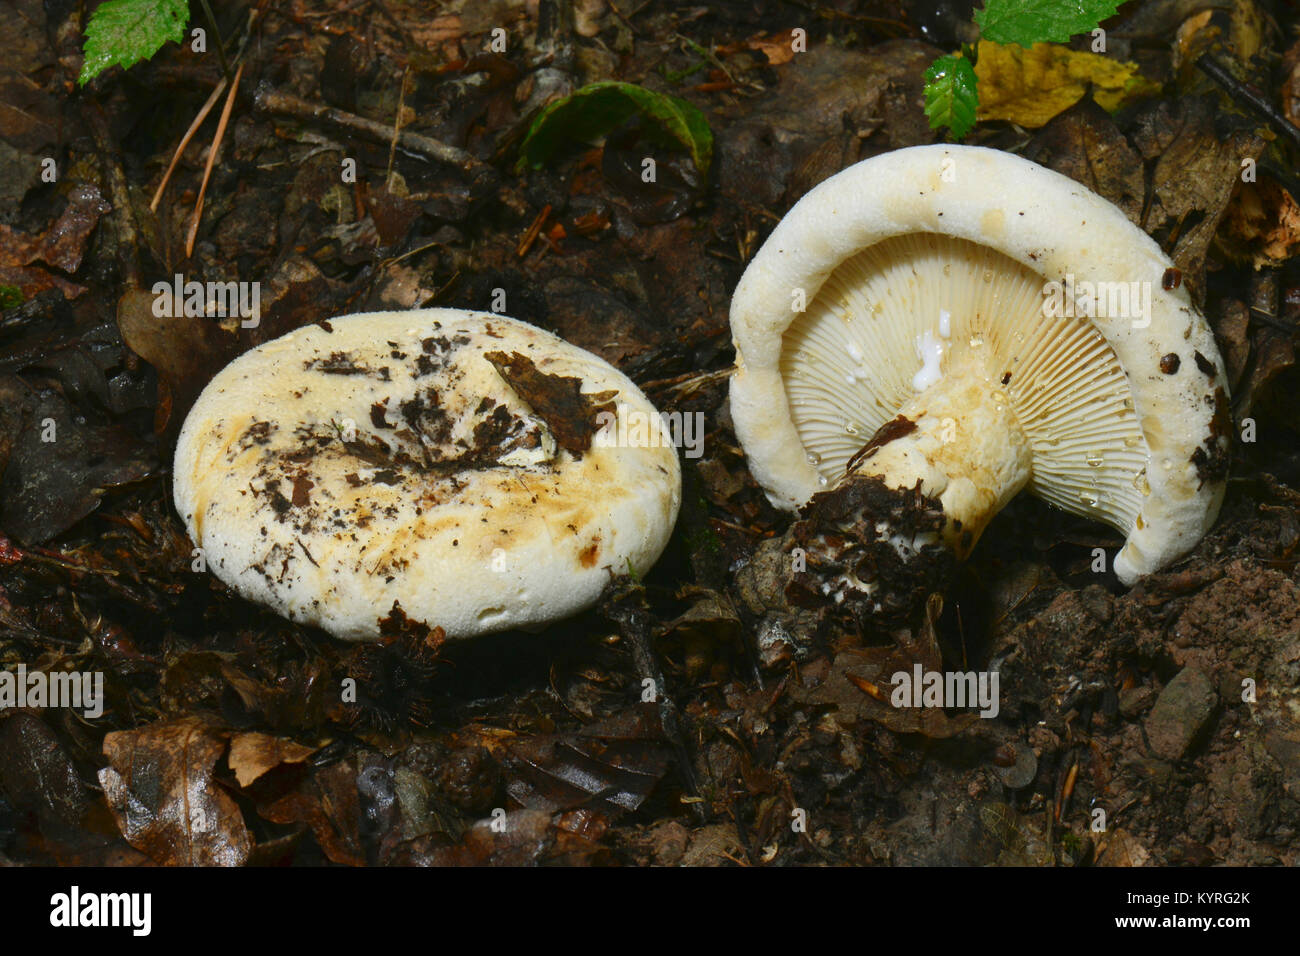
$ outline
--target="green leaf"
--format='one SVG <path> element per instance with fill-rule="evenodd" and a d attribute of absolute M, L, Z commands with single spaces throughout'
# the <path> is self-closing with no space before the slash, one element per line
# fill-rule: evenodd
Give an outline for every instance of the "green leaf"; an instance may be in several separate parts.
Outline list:
<path fill-rule="evenodd" d="M 181 42 L 189 19 L 188 0 L 106 0 L 94 12 L 87 26 L 83 66 L 78 82 L 83 86 L 110 66 L 120 65 L 126 68 L 151 57 L 168 41 Z"/>
<path fill-rule="evenodd" d="M 1114 14 L 1123 0 L 986 0 L 986 6 L 973 15 L 983 38 L 1002 44 L 1017 44 L 1027 49 L 1039 42 L 1066 42 L 1073 36 L 1093 30 L 1101 22 Z"/>
<path fill-rule="evenodd" d="M 653 92 L 637 85 L 618 81 L 603 81 L 590 84 L 545 107 L 532 123 L 521 144 L 516 172 L 528 166 L 538 168 L 549 159 L 560 146 L 574 141 L 589 142 L 602 138 L 634 114 L 648 121 L 651 131 L 667 142 L 675 142 L 686 148 L 701 173 L 707 173 L 712 158 L 713 135 L 705 117 L 695 106 L 675 96 Z"/>
<path fill-rule="evenodd" d="M 977 77 L 969 59 L 953 56 L 944 56 L 935 60 L 925 74 L 925 111 L 931 129 L 947 126 L 959 140 L 974 126 L 978 104 Z"/>

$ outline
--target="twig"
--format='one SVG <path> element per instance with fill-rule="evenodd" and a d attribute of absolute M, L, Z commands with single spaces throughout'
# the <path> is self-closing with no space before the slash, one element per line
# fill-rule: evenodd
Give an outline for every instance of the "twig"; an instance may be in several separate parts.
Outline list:
<path fill-rule="evenodd" d="M 731 377 L 737 371 L 733 366 L 724 369 L 700 372 L 690 372 L 670 378 L 639 383 L 639 387 L 644 391 L 652 389 L 671 387 L 674 391 L 684 388 L 688 388 L 687 395 L 707 384 Z"/>
<path fill-rule="evenodd" d="M 255 107 L 262 112 L 285 116 L 304 121 L 322 122 L 362 135 L 374 142 L 385 145 L 389 143 L 392 133 L 387 126 L 354 114 L 321 104 L 313 103 L 268 87 L 261 87 L 255 95 Z M 403 130 L 397 137 L 398 147 L 423 158 L 454 165 L 475 179 L 496 180 L 496 172 L 467 152 L 424 135 Z"/>
<path fill-rule="evenodd" d="M 156 211 L 164 191 L 183 153 L 190 141 L 204 121 L 228 83 L 231 75 L 227 64 L 222 78 L 201 109 L 175 151 L 150 206 L 151 211 Z M 256 8 L 249 11 L 247 25 L 235 55 L 235 62 L 242 60 L 259 13 Z"/>
<path fill-rule="evenodd" d="M 399 94 L 399 102 L 397 106 L 389 152 L 385 183 L 385 190 L 392 193 L 392 175 L 396 149 L 401 130 L 404 105 L 405 90 L 409 71 L 408 65 L 403 72 Z"/>
<path fill-rule="evenodd" d="M 1196 66 L 1227 92 L 1232 99 L 1242 101 L 1257 113 L 1263 116 L 1279 132 L 1300 148 L 1300 130 L 1269 102 L 1250 87 L 1239 81 L 1224 66 L 1207 53 L 1197 59 Z"/>
<path fill-rule="evenodd" d="M 217 22 L 209 4 L 208 0 L 199 0 L 209 25 L 213 32 L 217 51 L 222 65 L 223 75 L 228 79 L 231 75 L 231 69 L 224 50 L 224 42 Z"/>
<path fill-rule="evenodd" d="M 219 148 L 222 143 L 244 68 L 241 62 L 233 78 L 208 157 L 199 193 L 186 242 L 186 258 L 192 256 L 198 228 L 202 213 L 206 190 Z"/>
<path fill-rule="evenodd" d="M 634 36 L 639 37 L 640 33 L 631 22 L 629 18 L 619 8 L 613 0 L 607 0 L 609 8 Z M 640 8 L 633 13 L 639 12 Z"/>
<path fill-rule="evenodd" d="M 184 151 L 228 84 L 228 79 L 224 76 L 219 82 L 196 116 L 189 128 L 182 138 L 173 155 L 170 163 L 162 179 L 150 204 L 150 210 L 156 212 L 164 191 Z"/>
<path fill-rule="evenodd" d="M 536 217 L 517 246 L 516 253 L 519 258 L 524 258 L 537 238 L 552 210 L 552 206 L 547 203 Z"/>

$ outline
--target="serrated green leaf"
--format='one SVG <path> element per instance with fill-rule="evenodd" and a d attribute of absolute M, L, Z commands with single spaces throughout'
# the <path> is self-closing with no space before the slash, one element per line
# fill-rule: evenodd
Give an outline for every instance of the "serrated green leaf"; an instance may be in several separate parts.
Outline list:
<path fill-rule="evenodd" d="M 188 0 L 107 0 L 96 9 L 87 25 L 83 67 L 78 82 L 83 85 L 114 64 L 126 68 L 151 57 L 168 41 L 181 42 L 189 19 Z"/>
<path fill-rule="evenodd" d="M 947 126 L 959 140 L 974 126 L 978 104 L 977 76 L 969 60 L 955 56 L 944 56 L 935 60 L 925 74 L 925 111 L 931 130 Z"/>
<path fill-rule="evenodd" d="M 603 137 L 633 115 L 640 115 L 663 139 L 680 144 L 688 150 L 697 168 L 706 174 L 712 159 L 713 135 L 705 117 L 695 106 L 678 97 L 654 92 L 634 84 L 615 81 L 602 81 L 590 84 L 547 106 L 533 121 L 521 144 L 516 170 L 521 172 L 527 165 L 537 168 L 547 161 L 561 145 L 574 141 L 589 142 Z"/>
<path fill-rule="evenodd" d="M 1027 49 L 1039 42 L 1067 42 L 1072 36 L 1091 31 L 1101 22 L 1114 14 L 1122 0 L 986 0 L 986 6 L 975 13 L 974 17 L 983 38 L 1002 44 L 1016 44 Z"/>

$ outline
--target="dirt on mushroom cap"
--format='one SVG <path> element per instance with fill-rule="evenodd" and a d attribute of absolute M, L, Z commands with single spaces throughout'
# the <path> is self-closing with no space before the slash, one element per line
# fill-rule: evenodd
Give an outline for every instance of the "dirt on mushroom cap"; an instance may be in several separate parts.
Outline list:
<path fill-rule="evenodd" d="M 452 638 L 540 623 L 571 613 L 593 602 L 611 575 L 649 568 L 668 539 L 681 495 L 676 450 L 653 409 L 631 382 L 603 361 L 544 332 L 505 317 L 448 310 L 351 316 L 298 330 L 240 357 L 211 382 L 183 428 L 176 456 L 176 505 L 212 571 L 247 597 L 345 638 L 374 638 L 396 600 L 408 618 L 442 628 Z M 611 416 L 640 415 L 656 429 L 642 448 L 594 442 L 580 458 L 561 447 L 544 417 L 521 398 L 483 353 L 506 348 L 533 365 L 536 374 L 576 382 L 604 403 L 617 396 Z"/>

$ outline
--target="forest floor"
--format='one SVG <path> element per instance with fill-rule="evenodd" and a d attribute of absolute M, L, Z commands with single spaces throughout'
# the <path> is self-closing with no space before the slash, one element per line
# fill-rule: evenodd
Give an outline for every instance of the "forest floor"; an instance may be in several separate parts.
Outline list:
<path fill-rule="evenodd" d="M 1289 122 L 1300 125 L 1300 47 L 1294 9 L 1243 2 L 1127 4 L 1111 25 L 1115 58 L 1137 63 L 1151 90 L 1110 114 L 1082 86 L 1048 122 L 987 118 L 964 141 L 1013 151 L 1076 178 L 1114 203 L 1166 248 L 1216 332 L 1230 377 L 1238 441 L 1222 517 L 1191 555 L 1129 589 L 1094 568 L 1097 547 L 1113 554 L 1121 536 L 1022 494 L 994 521 L 941 604 L 911 635 L 858 634 L 827 620 L 809 635 L 774 634 L 737 589 L 737 570 L 791 519 L 770 507 L 747 469 L 727 412 L 728 302 L 744 266 L 788 207 L 823 178 L 866 156 L 943 139 L 922 113 L 925 68 L 970 37 L 960 2 L 724 0 L 696 6 L 650 0 L 213 2 L 231 56 L 243 66 L 221 147 L 202 188 L 224 94 L 150 207 L 180 139 L 224 76 L 218 56 L 171 43 L 150 61 L 79 86 L 83 4 L 18 0 L 0 7 L 0 285 L 21 290 L 0 316 L 0 666 L 104 674 L 103 715 L 29 707 L 0 709 L 0 863 L 458 864 L 462 863 L 1131 865 L 1300 863 L 1300 434 L 1293 346 L 1300 310 L 1295 145 L 1190 63 L 1206 43 Z M 661 410 L 704 415 L 703 455 L 683 458 L 682 517 L 664 556 L 642 582 L 622 581 L 598 608 L 535 634 L 508 633 L 431 649 L 412 633 L 373 645 L 348 645 L 250 604 L 193 565 L 192 546 L 170 500 L 175 433 L 202 385 L 236 354 L 295 328 L 345 313 L 434 306 L 486 309 L 495 306 L 601 355 L 629 375 Z M 518 147 L 543 102 L 607 78 L 683 97 L 701 109 L 715 137 L 709 174 L 631 120 L 597 146 L 569 144 L 537 169 L 515 170 Z M 865 689 L 917 661 L 942 669 L 999 671 L 1001 709 L 993 720 L 894 709 Z M 140 294 L 174 277 L 261 283 L 261 322 L 155 319 Z M 661 669 L 669 703 L 640 701 L 646 667 Z M 394 125 L 464 151 L 434 158 Z M 648 154 L 661 172 L 653 184 L 638 175 Z M 1242 159 L 1258 160 L 1258 179 L 1242 183 Z"/>

